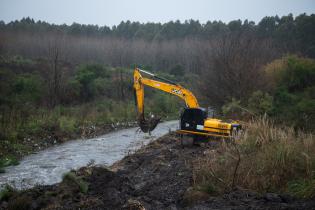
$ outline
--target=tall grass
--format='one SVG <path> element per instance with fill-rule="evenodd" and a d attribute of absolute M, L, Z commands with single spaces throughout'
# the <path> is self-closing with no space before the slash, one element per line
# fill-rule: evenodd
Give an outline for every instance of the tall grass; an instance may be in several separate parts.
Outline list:
<path fill-rule="evenodd" d="M 258 119 L 251 121 L 244 132 L 234 143 L 222 143 L 217 150 L 209 150 L 204 157 L 196 161 L 194 169 L 194 183 L 196 188 L 219 193 L 223 191 L 228 190 L 236 186 L 261 192 L 285 192 L 300 197 L 315 197 L 315 140 L 313 135 L 297 131 L 290 127 L 283 127 L 276 125 L 269 119 L 263 117 Z"/>

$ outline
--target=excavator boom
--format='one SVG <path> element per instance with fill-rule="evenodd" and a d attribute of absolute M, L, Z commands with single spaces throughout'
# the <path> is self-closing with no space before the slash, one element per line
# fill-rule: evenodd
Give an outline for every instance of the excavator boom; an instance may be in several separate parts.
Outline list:
<path fill-rule="evenodd" d="M 175 95 L 181 98 L 185 101 L 187 107 L 191 108 L 195 108 L 199 107 L 198 101 L 197 100 L 193 93 L 188 90 L 184 88 L 180 85 L 166 79 L 157 76 L 153 74 L 143 70 L 136 68 L 134 71 L 134 88 L 136 92 L 137 96 L 136 99 L 138 102 L 138 109 L 139 113 L 143 113 L 144 99 L 144 85 L 157 89 L 161 90 L 168 93 Z M 168 82 L 168 83 L 143 77 L 142 76 L 140 72 L 142 72 L 160 80 L 164 80 Z"/>
<path fill-rule="evenodd" d="M 144 116 L 144 85 L 175 95 L 181 98 L 185 101 L 187 107 L 191 108 L 195 108 L 199 107 L 198 101 L 194 95 L 188 90 L 184 88 L 180 85 L 166 79 L 157 76 L 149 72 L 142 70 L 138 68 L 135 68 L 134 73 L 134 86 L 136 103 L 138 114 L 138 122 L 142 131 L 145 132 L 149 132 L 154 129 L 160 120 L 159 118 L 152 119 L 146 120 Z M 142 77 L 141 73 L 147 74 L 153 78 L 161 80 L 163 81 L 160 81 L 144 77 Z"/>

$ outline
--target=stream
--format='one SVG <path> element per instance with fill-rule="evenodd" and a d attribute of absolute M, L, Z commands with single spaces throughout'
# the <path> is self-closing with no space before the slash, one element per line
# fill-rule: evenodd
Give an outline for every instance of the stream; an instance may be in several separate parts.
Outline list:
<path fill-rule="evenodd" d="M 139 132 L 138 128 L 132 128 L 116 131 L 90 139 L 81 139 L 69 141 L 60 145 L 55 146 L 31 155 L 27 156 L 21 160 L 19 165 L 6 167 L 5 169 L 6 173 L 0 174 L 0 188 L 2 188 L 7 184 L 8 184 L 18 189 L 25 189 L 33 187 L 36 185 L 51 185 L 62 181 L 62 176 L 64 174 L 72 169 L 76 169 L 91 164 L 111 166 L 115 162 L 122 159 L 126 155 L 131 153 L 138 149 L 142 146 L 147 144 L 166 134 L 170 131 L 175 131 L 178 127 L 178 121 L 167 121 L 159 124 L 150 135 Z"/>

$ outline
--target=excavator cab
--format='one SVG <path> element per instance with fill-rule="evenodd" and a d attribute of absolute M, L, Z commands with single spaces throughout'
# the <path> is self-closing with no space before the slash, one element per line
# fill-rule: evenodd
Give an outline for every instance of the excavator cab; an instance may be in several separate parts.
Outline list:
<path fill-rule="evenodd" d="M 204 124 L 204 120 L 207 119 L 207 111 L 203 108 L 185 108 L 181 116 L 181 121 L 180 126 L 182 130 L 188 130 L 193 131 L 202 130 Z"/>

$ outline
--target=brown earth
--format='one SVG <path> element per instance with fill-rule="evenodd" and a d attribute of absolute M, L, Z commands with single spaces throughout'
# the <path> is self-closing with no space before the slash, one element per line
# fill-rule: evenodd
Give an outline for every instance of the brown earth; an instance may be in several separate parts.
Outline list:
<path fill-rule="evenodd" d="M 28 190 L 20 192 L 12 192 L 7 195 L 0 205 L 1 209 L 145 209 L 238 209 L 315 209 L 315 200 L 299 200 L 289 196 L 269 193 L 263 195 L 253 192 L 240 189 L 236 189 L 219 196 L 211 196 L 204 192 L 193 190 L 192 185 L 193 176 L 192 169 L 192 163 L 197 158 L 204 156 L 208 148 L 204 146 L 182 147 L 177 137 L 173 134 L 169 134 L 146 146 L 135 153 L 126 157 L 109 168 L 105 168 L 100 166 L 94 166 L 86 167 L 74 172 L 76 179 L 65 179 L 62 183 L 50 186 L 41 186 Z M 88 189 L 85 194 L 78 180 L 88 184 Z"/>

